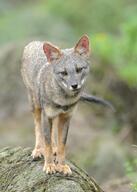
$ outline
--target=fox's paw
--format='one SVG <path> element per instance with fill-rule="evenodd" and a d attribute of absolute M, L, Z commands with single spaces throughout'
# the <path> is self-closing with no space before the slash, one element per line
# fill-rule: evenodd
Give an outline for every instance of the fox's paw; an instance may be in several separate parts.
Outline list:
<path fill-rule="evenodd" d="M 32 159 L 37 159 L 42 157 L 43 153 L 42 155 L 42 149 L 40 147 L 39 149 L 35 148 L 32 152 L 32 155 L 30 155 L 34 158 Z"/>
<path fill-rule="evenodd" d="M 56 167 L 56 171 L 57 171 L 64 174 L 65 175 L 71 175 L 72 173 L 72 172 L 69 166 L 66 164 L 65 165 L 57 164 Z"/>
<path fill-rule="evenodd" d="M 56 173 L 56 171 L 55 167 L 56 167 L 54 163 L 48 163 L 50 164 L 45 164 L 43 168 L 43 171 L 46 171 L 47 174 L 52 174 Z"/>

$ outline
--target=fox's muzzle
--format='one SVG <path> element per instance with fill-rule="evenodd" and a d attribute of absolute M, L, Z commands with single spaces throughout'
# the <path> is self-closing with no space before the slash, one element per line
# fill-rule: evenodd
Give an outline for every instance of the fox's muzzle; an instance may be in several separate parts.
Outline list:
<path fill-rule="evenodd" d="M 81 85 L 75 84 L 73 84 L 68 88 L 72 91 L 77 91 L 81 89 Z"/>

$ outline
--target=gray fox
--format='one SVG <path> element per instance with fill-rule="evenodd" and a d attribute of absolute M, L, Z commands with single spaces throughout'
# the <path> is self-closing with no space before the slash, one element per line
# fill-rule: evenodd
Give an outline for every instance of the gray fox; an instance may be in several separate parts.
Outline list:
<path fill-rule="evenodd" d="M 83 35 L 76 45 L 70 49 L 64 49 L 62 50 L 48 42 L 43 42 L 35 41 L 30 43 L 25 47 L 23 55 L 21 71 L 24 82 L 27 89 L 32 112 L 34 116 L 35 130 L 36 140 L 35 147 L 32 153 L 33 158 L 37 158 L 43 155 L 45 160 L 44 166 L 43 170 L 50 174 L 57 172 L 63 173 L 65 175 L 73 173 L 70 168 L 65 161 L 65 148 L 68 132 L 70 120 L 72 116 L 72 112 L 79 101 L 85 101 L 99 103 L 112 107 L 110 103 L 94 96 L 83 93 L 83 89 L 85 82 L 89 69 L 89 59 L 90 51 L 89 40 L 87 35 Z M 57 144 L 55 141 L 55 129 L 58 129 Z"/>

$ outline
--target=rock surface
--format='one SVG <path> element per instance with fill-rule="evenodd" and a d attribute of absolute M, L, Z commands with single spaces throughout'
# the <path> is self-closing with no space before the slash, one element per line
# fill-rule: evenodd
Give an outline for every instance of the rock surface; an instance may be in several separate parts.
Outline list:
<path fill-rule="evenodd" d="M 43 159 L 36 161 L 32 160 L 31 153 L 31 149 L 29 148 L 21 149 L 23 148 L 5 148 L 1 150 L 0 151 L 0 192 L 103 192 L 103 190 L 97 185 L 93 179 L 88 176 L 85 172 L 72 163 L 68 162 L 73 172 L 74 173 L 70 176 L 64 176 L 58 173 L 57 173 L 53 175 L 48 175 L 44 172 L 42 171 L 43 163 Z"/>

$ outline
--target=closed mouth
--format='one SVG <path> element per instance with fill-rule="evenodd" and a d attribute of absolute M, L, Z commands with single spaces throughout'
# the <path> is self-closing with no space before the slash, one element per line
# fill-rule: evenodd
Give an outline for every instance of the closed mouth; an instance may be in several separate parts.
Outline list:
<path fill-rule="evenodd" d="M 73 92 L 77 92 L 80 91 L 81 88 L 76 88 L 78 89 L 72 89 Z"/>

